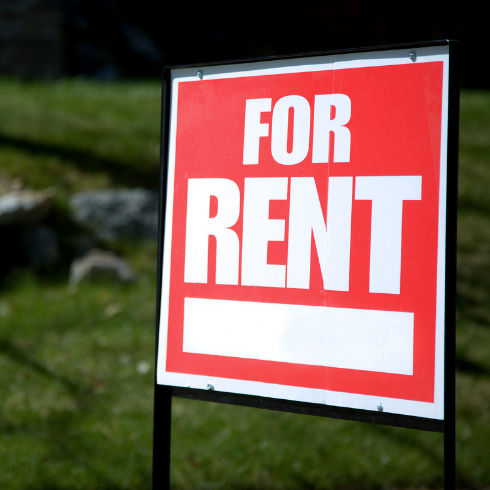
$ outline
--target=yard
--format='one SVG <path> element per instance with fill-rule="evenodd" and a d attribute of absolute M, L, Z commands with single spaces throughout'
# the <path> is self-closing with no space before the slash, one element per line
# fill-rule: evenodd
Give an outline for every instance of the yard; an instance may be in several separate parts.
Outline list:
<path fill-rule="evenodd" d="M 0 489 L 148 489 L 151 477 L 157 243 L 114 243 L 113 248 L 127 259 L 140 277 L 134 284 L 82 284 L 76 289 L 68 287 L 68 271 L 65 263 L 42 275 L 18 266 L 0 280 Z M 172 417 L 172 488 L 311 489 L 441 488 L 443 484 L 443 438 L 441 434 L 208 403 L 174 399 Z M 70 195 L 81 190 L 140 186 L 158 188 L 160 93 L 159 82 L 96 83 L 82 80 L 63 80 L 50 84 L 0 80 L 0 175 L 21 179 L 25 186 L 36 189 L 51 188 L 56 195 L 56 225 L 68 226 L 67 200 Z M 490 93 L 464 91 L 461 96 L 457 290 L 457 401 L 457 483 L 460 488 L 490 488 L 490 104 Z"/>

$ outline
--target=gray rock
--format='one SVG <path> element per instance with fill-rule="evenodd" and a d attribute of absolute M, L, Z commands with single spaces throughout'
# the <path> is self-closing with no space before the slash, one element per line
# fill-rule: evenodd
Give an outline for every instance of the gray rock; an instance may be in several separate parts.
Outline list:
<path fill-rule="evenodd" d="M 54 196 L 50 191 L 43 191 L 39 192 L 27 190 L 22 190 L 18 191 L 11 191 L 4 194 L 0 195 L 0 225 L 26 225 L 38 223 L 47 216 L 52 207 Z"/>
<path fill-rule="evenodd" d="M 12 191 L 19 191 L 25 186 L 19 177 L 12 178 L 6 174 L 0 173 L 0 195 L 2 195 Z"/>
<path fill-rule="evenodd" d="M 158 192 L 138 188 L 134 189 L 95 191 L 82 192 L 74 195 L 70 200 L 70 206 L 73 218 L 78 224 L 90 230 L 99 239 L 111 242 L 116 240 L 125 239 L 136 241 L 152 239 L 156 240 L 158 231 Z"/>
<path fill-rule="evenodd" d="M 47 268 L 52 266 L 59 262 L 60 254 L 57 237 L 53 231 L 45 226 L 37 226 L 27 230 L 22 234 L 21 241 L 22 249 L 28 258 L 30 263 L 33 267 L 38 269 Z"/>
<path fill-rule="evenodd" d="M 136 279 L 136 275 L 125 260 L 111 252 L 93 249 L 85 256 L 75 260 L 71 265 L 70 270 L 70 284 L 75 285 L 85 280 L 92 281 L 108 281 L 129 282 Z"/>

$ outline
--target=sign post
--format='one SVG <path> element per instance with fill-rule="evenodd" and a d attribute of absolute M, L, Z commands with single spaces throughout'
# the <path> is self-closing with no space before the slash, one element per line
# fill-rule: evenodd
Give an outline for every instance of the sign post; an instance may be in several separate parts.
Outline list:
<path fill-rule="evenodd" d="M 170 397 L 174 396 L 429 430 L 445 433 L 446 488 L 454 487 L 454 326 L 458 118 L 459 100 L 457 42 L 438 42 L 170 68 L 165 70 L 163 83 L 161 191 L 155 411 L 154 489 L 168 485 L 170 453 Z"/>

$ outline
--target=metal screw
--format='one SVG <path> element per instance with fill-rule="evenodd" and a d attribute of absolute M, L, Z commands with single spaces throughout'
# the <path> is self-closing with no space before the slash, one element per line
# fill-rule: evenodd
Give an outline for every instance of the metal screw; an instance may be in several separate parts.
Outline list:
<path fill-rule="evenodd" d="M 383 407 L 381 403 L 378 403 L 377 407 L 377 411 L 379 412 L 383 412 Z"/>
<path fill-rule="evenodd" d="M 417 61 L 416 60 L 416 53 L 414 52 L 410 52 L 409 57 L 409 59 L 413 62 Z"/>
<path fill-rule="evenodd" d="M 202 71 L 198 71 L 197 73 L 197 77 L 201 80 L 203 79 L 203 73 Z"/>
<path fill-rule="evenodd" d="M 208 383 L 207 386 L 207 390 L 214 391 L 214 385 L 212 383 Z"/>

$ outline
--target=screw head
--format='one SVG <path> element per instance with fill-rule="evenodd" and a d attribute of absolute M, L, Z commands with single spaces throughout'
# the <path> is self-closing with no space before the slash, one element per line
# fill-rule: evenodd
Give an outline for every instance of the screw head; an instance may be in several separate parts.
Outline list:
<path fill-rule="evenodd" d="M 202 71 L 198 71 L 197 73 L 197 77 L 201 80 L 203 79 L 203 73 Z"/>
<path fill-rule="evenodd" d="M 417 61 L 416 60 L 416 53 L 414 52 L 410 52 L 409 57 L 409 59 L 413 62 Z"/>
<path fill-rule="evenodd" d="M 383 407 L 381 403 L 378 403 L 377 407 L 377 411 L 379 412 L 383 412 Z"/>
<path fill-rule="evenodd" d="M 214 385 L 212 383 L 208 383 L 207 386 L 207 390 L 214 391 Z"/>

